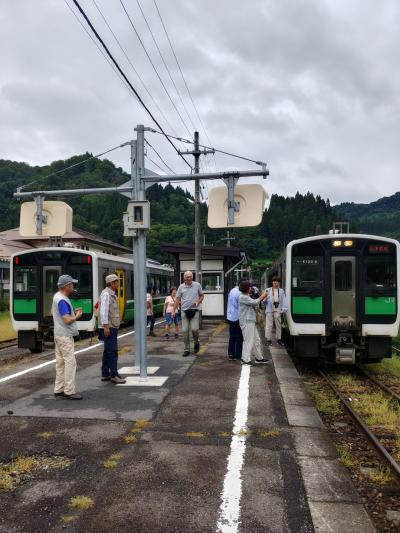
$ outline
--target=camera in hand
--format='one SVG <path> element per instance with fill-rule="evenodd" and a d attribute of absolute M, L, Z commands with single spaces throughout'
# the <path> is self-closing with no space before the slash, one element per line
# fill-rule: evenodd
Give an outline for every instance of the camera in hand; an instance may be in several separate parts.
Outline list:
<path fill-rule="evenodd" d="M 256 286 L 252 286 L 250 290 L 249 295 L 252 299 L 256 299 L 260 296 L 260 292 L 258 288 Z"/>

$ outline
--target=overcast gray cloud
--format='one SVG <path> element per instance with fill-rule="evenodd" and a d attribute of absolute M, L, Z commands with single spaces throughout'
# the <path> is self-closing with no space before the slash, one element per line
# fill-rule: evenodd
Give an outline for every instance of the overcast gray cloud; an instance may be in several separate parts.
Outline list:
<path fill-rule="evenodd" d="M 268 0 L 230 1 L 157 0 L 211 142 L 217 147 L 268 162 L 271 174 L 267 187 L 269 192 L 289 195 L 310 190 L 335 202 L 346 201 L 366 202 L 399 190 L 400 64 L 400 3 L 396 0 Z M 131 138 L 136 123 L 153 124 L 103 57 L 62 0 L 0 0 L 0 158 L 43 164 L 87 151 L 96 153 Z M 189 136 L 152 69 L 123 11 L 119 0 L 96 0 L 152 95 L 156 100 L 173 128 L 181 136 Z M 166 130 L 171 130 L 148 96 L 106 27 L 92 0 L 80 1 L 131 80 Z M 140 0 L 194 122 L 198 122 L 171 54 L 152 0 Z M 135 0 L 123 0 L 184 120 L 191 126 L 167 76 Z M 176 171 L 187 171 L 184 165 L 160 136 L 152 135 L 148 138 Z M 250 164 L 217 155 L 216 168 L 249 168 Z M 129 169 L 128 149 L 122 149 L 109 156 L 115 163 Z M 206 167 L 215 168 L 209 156 Z M 200 127 L 202 142 L 207 141 Z"/>

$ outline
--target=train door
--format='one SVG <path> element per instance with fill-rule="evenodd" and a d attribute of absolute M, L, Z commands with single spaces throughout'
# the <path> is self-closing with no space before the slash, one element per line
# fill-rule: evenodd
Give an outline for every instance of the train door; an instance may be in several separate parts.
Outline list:
<path fill-rule="evenodd" d="M 347 256 L 337 256 L 332 258 L 332 324 L 338 326 L 343 325 L 350 327 L 356 325 L 356 277 L 355 272 L 356 258 Z"/>
<path fill-rule="evenodd" d="M 119 307 L 119 311 L 121 320 L 122 320 L 124 316 L 125 304 L 125 272 L 126 271 L 117 269 L 116 272 L 117 277 L 118 275 L 119 281 L 119 286 L 117 292 L 118 303 Z"/>
<path fill-rule="evenodd" d="M 51 316 L 51 312 L 53 297 L 58 290 L 57 282 L 61 274 L 62 266 L 44 266 L 43 269 L 43 318 L 48 320 Z"/>

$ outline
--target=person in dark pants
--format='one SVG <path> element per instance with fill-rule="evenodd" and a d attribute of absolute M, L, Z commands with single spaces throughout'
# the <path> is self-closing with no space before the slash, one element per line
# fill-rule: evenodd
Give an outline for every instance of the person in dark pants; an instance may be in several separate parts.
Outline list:
<path fill-rule="evenodd" d="M 239 302 L 240 292 L 238 286 L 235 286 L 229 293 L 227 307 L 227 320 L 229 324 L 228 358 L 231 360 L 241 359 L 242 353 L 243 337 L 239 322 Z M 238 284 L 239 285 L 241 280 L 239 280 Z"/>
<path fill-rule="evenodd" d="M 102 363 L 102 381 L 110 381 L 117 384 L 121 384 L 127 381 L 118 374 L 118 329 L 120 325 L 119 309 L 118 300 L 115 292 L 118 288 L 119 280 L 117 274 L 110 274 L 105 278 L 106 284 L 106 288 L 101 292 L 99 303 L 99 339 L 104 342 L 104 349 Z"/>
<path fill-rule="evenodd" d="M 156 336 L 154 332 L 155 322 L 154 312 L 153 307 L 153 289 L 151 286 L 147 288 L 147 293 L 146 297 L 147 303 L 147 326 L 150 324 L 149 336 Z"/>

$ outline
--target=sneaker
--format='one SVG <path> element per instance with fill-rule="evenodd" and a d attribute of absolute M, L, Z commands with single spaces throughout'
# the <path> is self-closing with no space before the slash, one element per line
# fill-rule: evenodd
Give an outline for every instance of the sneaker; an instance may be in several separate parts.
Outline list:
<path fill-rule="evenodd" d="M 178 335 L 179 334 L 175 333 L 174 338 L 177 339 L 178 339 Z"/>
<path fill-rule="evenodd" d="M 200 345 L 199 341 L 196 341 L 194 344 L 194 353 L 196 354 L 198 353 L 200 349 Z"/>
<path fill-rule="evenodd" d="M 272 362 L 271 360 L 263 358 L 263 359 L 258 360 L 258 359 L 255 360 L 255 364 L 271 364 Z"/>
<path fill-rule="evenodd" d="M 101 381 L 106 382 L 106 381 L 110 381 L 111 377 L 109 376 L 102 376 L 101 379 Z"/>
<path fill-rule="evenodd" d="M 164 338 L 169 339 L 169 337 L 170 337 L 168 333 L 166 333 L 162 336 L 164 336 Z"/>
<path fill-rule="evenodd" d="M 76 393 L 69 395 L 64 393 L 63 398 L 70 400 L 82 400 L 82 396 L 81 395 Z"/>
<path fill-rule="evenodd" d="M 187 350 L 185 350 L 182 355 L 182 357 L 188 357 L 190 354 L 191 353 Z"/>
<path fill-rule="evenodd" d="M 228 355 L 228 360 L 235 360 L 236 358 L 234 356 Z"/>
<path fill-rule="evenodd" d="M 271 340 L 267 340 L 267 346 L 272 346 L 272 344 L 273 344 Z"/>
<path fill-rule="evenodd" d="M 154 332 L 155 331 L 150 331 L 148 335 L 149 336 L 155 337 L 156 336 Z"/>
<path fill-rule="evenodd" d="M 277 344 L 281 346 L 284 346 L 284 342 L 280 339 L 278 341 L 277 339 Z"/>
<path fill-rule="evenodd" d="M 126 379 L 117 374 L 116 376 L 110 378 L 110 381 L 116 384 L 122 384 L 126 383 Z"/>
<path fill-rule="evenodd" d="M 54 392 L 54 396 L 59 397 L 64 397 L 65 395 L 63 391 L 55 393 Z"/>
<path fill-rule="evenodd" d="M 242 359 L 241 360 L 241 364 L 244 365 L 253 366 L 253 365 L 252 361 L 249 361 L 247 362 Z"/>

